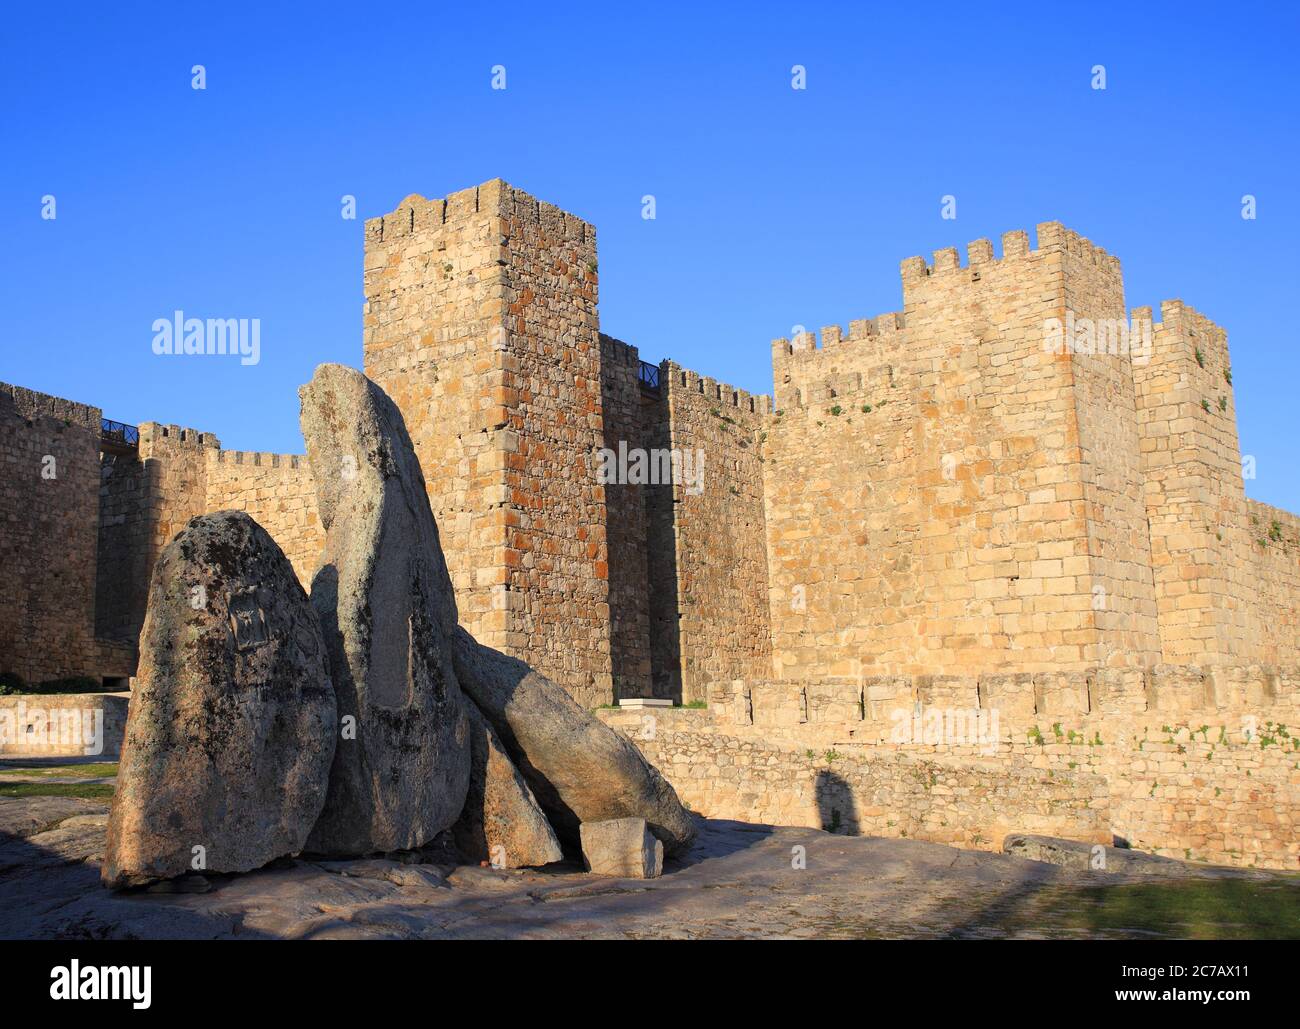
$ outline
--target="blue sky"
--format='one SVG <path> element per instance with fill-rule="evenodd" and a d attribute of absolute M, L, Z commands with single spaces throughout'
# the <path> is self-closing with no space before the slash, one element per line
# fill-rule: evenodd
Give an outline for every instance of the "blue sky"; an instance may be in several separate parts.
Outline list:
<path fill-rule="evenodd" d="M 362 220 L 388 211 L 411 191 L 434 197 L 499 176 L 596 224 L 599 233 L 602 329 L 637 345 L 649 361 L 665 357 L 754 392 L 771 392 L 769 341 L 799 323 L 814 328 L 901 308 L 900 259 L 1058 219 L 1123 259 L 1129 308 L 1179 297 L 1229 329 L 1243 451 L 1258 459 L 1250 495 L 1300 512 L 1297 318 L 1300 311 L 1296 46 L 1300 17 L 1278 5 L 959 5 L 754 5 L 704 11 L 693 5 L 508 5 L 316 6 L 310 13 L 235 4 L 11 7 L 0 49 L 0 379 L 97 405 L 116 420 L 173 422 L 215 432 L 228 448 L 300 452 L 296 389 L 322 360 L 361 364 Z M 151 323 L 178 308 L 195 315 L 261 318 L 262 363 L 155 357 Z M 357 196 L 358 220 L 340 218 L 341 195 Z M 958 197 L 957 220 L 940 219 L 942 195 Z M 1241 219 L 1241 196 L 1258 197 L 1258 219 Z M 191 90 L 191 65 L 206 66 L 207 90 Z M 807 67 L 807 90 L 790 89 L 792 65 Z M 508 89 L 491 90 L 491 66 L 506 66 Z M 57 196 L 57 220 L 40 219 L 43 195 Z M 1106 66 L 1107 90 L 1090 89 L 1092 65 Z M 657 219 L 641 219 L 640 197 L 657 196 Z"/>

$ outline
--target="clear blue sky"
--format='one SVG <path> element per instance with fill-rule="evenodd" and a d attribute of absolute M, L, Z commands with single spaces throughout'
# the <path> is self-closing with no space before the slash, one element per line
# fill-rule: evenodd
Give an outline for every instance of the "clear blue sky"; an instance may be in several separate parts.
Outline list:
<path fill-rule="evenodd" d="M 215 432 L 228 448 L 299 452 L 296 389 L 322 360 L 361 364 L 362 220 L 389 211 L 409 192 L 437 196 L 499 176 L 594 223 L 599 230 L 602 326 L 655 361 L 665 357 L 755 392 L 771 392 L 769 341 L 799 323 L 814 328 L 900 308 L 900 259 L 1059 219 L 1123 259 L 1129 308 L 1180 297 L 1229 329 L 1243 449 L 1259 462 L 1250 495 L 1299 511 L 1300 233 L 1297 182 L 1297 15 L 1285 5 L 1105 4 L 759 5 L 708 12 L 691 5 L 486 4 L 346 5 L 292 13 L 256 6 L 185 3 L 157 7 L 10 5 L 0 46 L 0 312 L 0 379 L 97 405 L 116 420 L 174 422 Z M 252 368 L 215 358 L 169 360 L 151 353 L 152 321 L 180 308 L 194 315 L 261 318 L 262 363 Z M 956 222 L 939 218 L 943 194 L 959 198 Z M 357 196 L 358 220 L 340 219 L 341 195 Z M 1258 196 L 1258 219 L 1240 218 L 1242 194 Z M 791 65 L 807 67 L 807 91 L 790 89 Z M 43 195 L 57 196 L 57 221 L 39 218 Z M 191 65 L 206 65 L 207 90 L 191 90 Z M 640 218 L 640 197 L 657 196 L 657 220 Z M 1092 65 L 1106 66 L 1107 90 L 1090 89 Z M 507 67 L 507 90 L 489 88 L 495 64 Z"/>

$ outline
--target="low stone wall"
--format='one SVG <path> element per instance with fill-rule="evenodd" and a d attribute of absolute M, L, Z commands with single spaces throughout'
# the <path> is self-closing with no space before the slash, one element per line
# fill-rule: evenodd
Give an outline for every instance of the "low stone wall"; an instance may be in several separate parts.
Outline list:
<path fill-rule="evenodd" d="M 0 759 L 97 756 L 112 760 L 119 757 L 125 728 L 129 697 L 127 692 L 53 695 L 27 694 L 0 696 Z"/>
<path fill-rule="evenodd" d="M 1108 787 L 1104 779 L 1083 771 L 1060 775 L 1023 765 L 995 769 L 979 763 L 894 752 L 853 753 L 796 748 L 713 732 L 661 731 L 652 738 L 633 737 L 639 748 L 663 772 L 689 807 L 708 816 L 771 824 L 812 826 L 847 834 L 914 838 L 982 849 L 998 850 L 1004 836 L 1016 830 L 1100 843 L 1111 843 Z"/>
<path fill-rule="evenodd" d="M 996 849 L 1007 832 L 1029 832 L 1087 841 L 1122 840 L 1141 850 L 1180 859 L 1249 867 L 1300 869 L 1300 741 L 1292 732 L 1298 721 L 1296 669 L 1159 667 L 1150 671 L 983 677 L 902 677 L 809 683 L 737 683 L 713 689 L 708 711 L 600 712 L 605 721 L 625 732 L 664 772 L 688 804 L 709 816 L 798 824 Z"/>

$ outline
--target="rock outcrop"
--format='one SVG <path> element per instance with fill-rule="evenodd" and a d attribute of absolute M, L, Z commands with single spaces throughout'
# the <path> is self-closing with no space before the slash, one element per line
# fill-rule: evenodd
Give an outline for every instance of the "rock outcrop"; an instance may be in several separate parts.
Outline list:
<path fill-rule="evenodd" d="M 464 856 L 476 861 L 489 861 L 496 867 L 512 868 L 540 866 L 563 859 L 560 845 L 547 819 L 489 723 L 471 702 L 468 706 L 471 726 L 471 772 L 465 808 L 454 828 L 456 844 Z"/>
<path fill-rule="evenodd" d="M 311 600 L 321 619 L 341 723 L 325 807 L 306 847 L 313 852 L 347 856 L 421 847 L 455 822 L 464 805 L 469 777 L 469 723 L 448 645 L 458 615 L 420 467 L 399 411 L 383 391 L 355 369 L 326 364 L 300 389 L 302 428 L 317 489 L 319 513 L 327 539 L 321 567 L 312 584 Z"/>
<path fill-rule="evenodd" d="M 250 870 L 301 850 L 322 809 L 336 736 L 335 703 L 319 621 L 287 559 L 268 533 L 243 512 L 227 511 L 195 517 L 160 555 L 153 572 L 140 646 L 138 681 L 131 699 L 101 878 L 112 887 L 130 886 L 198 871 L 233 872 Z"/>
<path fill-rule="evenodd" d="M 695 824 L 671 786 L 628 740 L 579 706 L 566 691 L 521 661 L 479 644 L 462 628 L 454 636 L 453 650 L 457 675 L 462 686 L 490 722 L 554 826 L 567 844 L 578 845 L 580 823 L 642 817 L 670 856 L 687 850 L 696 833 Z"/>
<path fill-rule="evenodd" d="M 580 830 L 583 859 L 587 870 L 599 875 L 614 877 L 652 879 L 662 875 L 664 844 L 652 835 L 643 818 L 621 818 L 606 821 L 582 823 Z"/>

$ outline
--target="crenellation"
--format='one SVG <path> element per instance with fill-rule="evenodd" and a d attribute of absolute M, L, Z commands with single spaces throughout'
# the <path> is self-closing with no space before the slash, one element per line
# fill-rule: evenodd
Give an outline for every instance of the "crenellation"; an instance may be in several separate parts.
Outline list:
<path fill-rule="evenodd" d="M 967 266 L 973 270 L 978 266 L 994 262 L 993 243 L 985 237 L 971 242 L 967 246 Z"/>
<path fill-rule="evenodd" d="M 933 251 L 933 264 L 930 270 L 930 274 L 936 274 L 959 271 L 960 267 L 957 248 L 950 247 Z"/>
<path fill-rule="evenodd" d="M 1029 238 L 1026 230 L 1015 230 L 1001 234 L 1002 261 L 1028 256 L 1030 252 Z"/>

